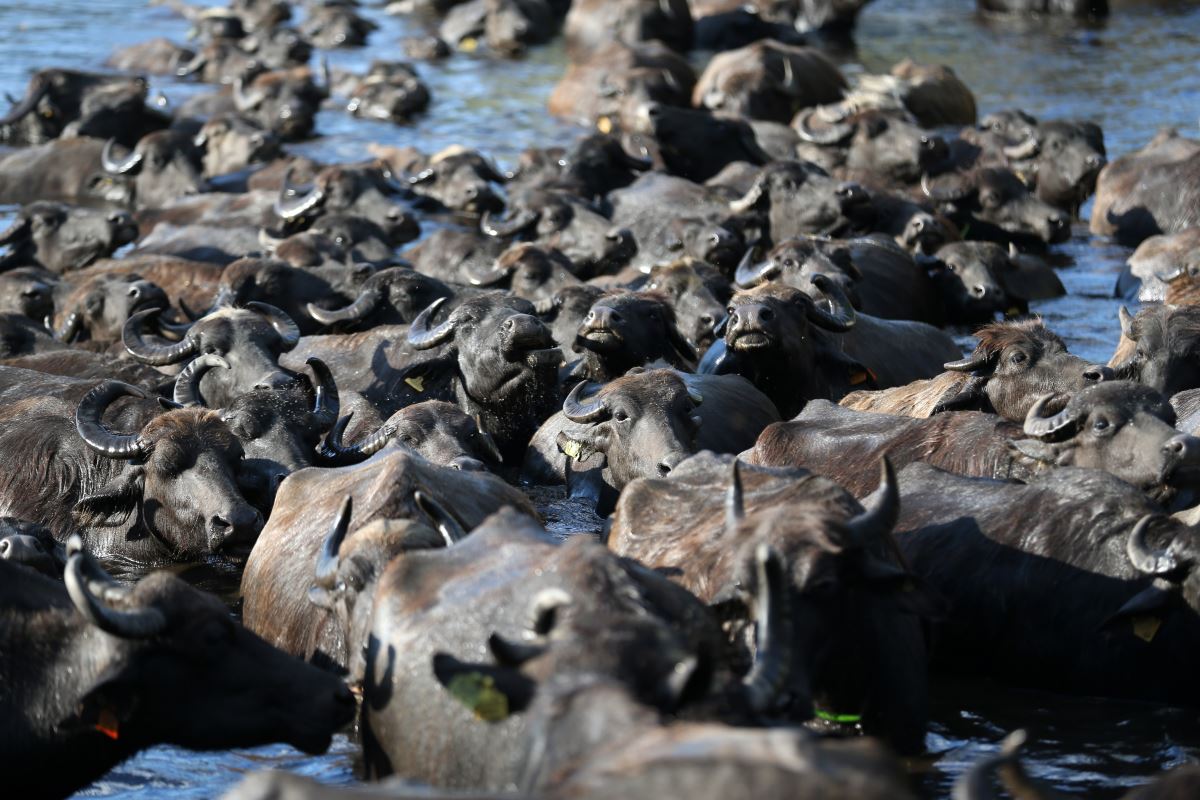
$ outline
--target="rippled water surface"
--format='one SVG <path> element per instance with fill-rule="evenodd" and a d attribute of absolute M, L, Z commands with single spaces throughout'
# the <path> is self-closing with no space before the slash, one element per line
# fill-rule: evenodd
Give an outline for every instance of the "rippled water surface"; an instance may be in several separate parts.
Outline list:
<path fill-rule="evenodd" d="M 861 17 L 856 52 L 846 58 L 846 71 L 883 71 L 903 57 L 951 65 L 977 95 L 981 113 L 1017 105 L 1040 117 L 1086 117 L 1103 125 L 1110 159 L 1144 144 L 1160 126 L 1172 125 L 1195 137 L 1200 109 L 1200 5 L 1166 2 L 1143 4 L 1115 0 L 1112 20 L 1097 27 L 1064 22 L 1018 22 L 979 18 L 969 0 L 874 0 Z M 1028 727 L 1030 770 L 1066 793 L 1112 798 L 1155 773 L 1195 757 L 1200 738 L 1193 712 L 1100 700 L 1056 697 L 978 684 L 939 684 L 928 756 L 912 764 L 924 796 L 947 797 L 953 777 L 992 748 L 1008 729 Z M 552 119 L 544 112 L 545 99 L 564 66 L 561 47 L 538 48 L 521 62 L 499 62 L 463 55 L 420 69 L 435 97 L 429 112 L 408 128 L 355 120 L 335 108 L 321 113 L 317 124 L 324 137 L 297 148 L 317 158 L 349 160 L 365 158 L 365 143 L 374 141 L 435 151 L 453 143 L 477 147 L 508 164 L 526 145 L 564 143 L 579 130 Z M 182 42 L 188 25 L 163 7 L 147 7 L 143 0 L 71 0 L 67 2 L 0 0 L 0 91 L 20 95 L 33 69 L 46 65 L 99 68 L 115 47 L 161 35 Z M 327 755 L 314 758 L 282 746 L 229 753 L 195 754 L 168 747 L 155 748 L 120 767 L 82 795 L 124 798 L 205 798 L 215 796 L 246 772 L 274 765 L 334 783 L 353 782 L 354 743 L 341 736 Z M 1078 353 L 1092 360 L 1108 360 L 1119 331 L 1112 287 L 1129 250 L 1086 234 L 1086 223 L 1077 223 L 1075 238 L 1055 251 L 1070 296 L 1034 306 Z M 331 53 L 332 66 L 361 70 L 374 58 L 399 58 L 398 38 L 414 30 L 408 22 L 367 7 L 364 11 L 382 26 L 364 51 Z M 588 523 L 551 498 L 540 497 L 551 518 L 573 524 Z M 198 87 L 157 80 L 153 85 L 177 103 Z"/>

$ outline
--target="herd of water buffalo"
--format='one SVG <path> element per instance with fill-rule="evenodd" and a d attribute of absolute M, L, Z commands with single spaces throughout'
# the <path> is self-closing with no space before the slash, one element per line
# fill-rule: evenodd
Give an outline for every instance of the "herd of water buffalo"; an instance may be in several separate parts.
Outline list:
<path fill-rule="evenodd" d="M 972 93 L 948 68 L 903 61 L 888 74 L 846 78 L 822 48 L 848 34 L 863 0 L 398 0 L 385 10 L 427 18 L 431 34 L 402 43 L 410 62 L 375 62 L 364 76 L 311 67 L 315 49 L 362 45 L 382 10 L 340 1 L 235 0 L 223 8 L 169 4 L 192 24 L 190 45 L 155 39 L 114 53 L 107 73 L 41 69 L 0 121 L 0 201 L 21 206 L 0 245 L 0 739 L 5 785 L 22 797 L 64 797 L 157 742 L 204 750 L 283 742 L 317 753 L 357 717 L 366 777 L 407 779 L 350 795 L 278 772 L 250 777 L 231 797 L 902 798 L 911 790 L 897 758 L 924 751 L 931 676 L 964 675 L 1059 692 L 1200 706 L 1200 512 L 1200 198 L 1200 143 L 1169 131 L 1109 164 L 1098 125 L 1002 110 L 979 118 Z M 324 165 L 289 153 L 285 144 L 313 137 L 319 107 L 397 123 L 436 107 L 419 73 L 465 49 L 510 58 L 563 32 L 570 61 L 548 109 L 595 131 L 567 145 L 528 149 L 509 172 L 474 150 L 372 147 L 368 160 Z M 1045 258 L 1094 194 L 1090 230 L 1136 248 L 1120 287 L 1148 302 L 1126 314 L 1110 363 L 1087 363 L 1027 309 L 1065 291 Z M 1017 734 L 962 778 L 954 797 L 992 799 L 996 775 L 1019 797 L 1050 796 L 1021 770 Z M 240 625 L 222 602 L 162 568 L 215 560 L 242 568 Z M 606 517 L 593 535 L 549 535 L 530 491 Z M 1200 793 L 1200 769 L 1181 767 L 1130 797 L 1185 797 Z M 145 73 L 213 84 L 178 107 L 149 93 Z M 1106 14 L 1104 2 L 1008 2 L 1010 12 Z M 977 345 L 966 357 L 945 328 L 974 329 Z M 716 51 L 698 75 L 688 51 Z M 100 562 L 143 577 L 116 581 Z"/>

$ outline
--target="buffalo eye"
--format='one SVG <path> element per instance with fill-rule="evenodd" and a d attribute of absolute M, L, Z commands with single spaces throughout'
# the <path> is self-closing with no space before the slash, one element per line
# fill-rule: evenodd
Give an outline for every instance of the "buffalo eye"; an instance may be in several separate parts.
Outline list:
<path fill-rule="evenodd" d="M 792 268 L 796 266 L 795 260 L 791 258 L 785 258 L 783 261 L 783 266 L 786 268 Z"/>
<path fill-rule="evenodd" d="M 945 262 L 947 267 L 950 272 L 958 272 L 959 268 L 957 264 L 949 262 Z"/>
<path fill-rule="evenodd" d="M 993 192 L 983 192 L 979 194 L 979 199 L 982 206 L 990 208 L 999 205 L 1000 201 L 998 195 Z"/>
<path fill-rule="evenodd" d="M 614 419 L 619 422 L 627 422 L 630 418 L 627 412 L 623 410 L 618 410 L 613 415 Z"/>
<path fill-rule="evenodd" d="M 1110 422 L 1105 418 L 1101 417 L 1094 420 L 1092 426 L 1094 431 L 1098 432 L 1102 432 L 1106 430 L 1110 427 Z"/>
<path fill-rule="evenodd" d="M 1026 362 L 1028 357 L 1023 351 L 1017 351 L 1010 356 L 1009 361 L 1013 364 L 1022 364 Z"/>

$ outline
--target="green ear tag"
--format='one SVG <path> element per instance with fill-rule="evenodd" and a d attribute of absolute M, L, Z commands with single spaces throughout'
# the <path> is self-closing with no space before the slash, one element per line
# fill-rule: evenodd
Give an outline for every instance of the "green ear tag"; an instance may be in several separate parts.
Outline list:
<path fill-rule="evenodd" d="M 406 377 L 404 380 L 408 385 L 418 392 L 424 393 L 423 377 L 419 376 L 414 377 Z"/>
<path fill-rule="evenodd" d="M 509 715 L 509 707 L 507 697 L 496 688 L 494 680 L 491 676 L 477 672 L 456 674 L 447 685 L 448 692 L 474 713 L 476 718 L 488 722 L 496 722 L 506 719 Z"/>
<path fill-rule="evenodd" d="M 579 460 L 579 456 L 581 451 L 581 446 L 579 442 L 571 440 L 567 440 L 560 445 L 562 452 L 572 459 Z"/>

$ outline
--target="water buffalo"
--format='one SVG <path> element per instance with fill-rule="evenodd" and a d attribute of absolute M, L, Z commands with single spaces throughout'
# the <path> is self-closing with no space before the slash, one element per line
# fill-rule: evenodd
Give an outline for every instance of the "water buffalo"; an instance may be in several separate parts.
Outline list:
<path fill-rule="evenodd" d="M 399 246 L 419 236 L 419 227 L 406 208 L 398 203 L 396 196 L 401 189 L 388 179 L 377 166 L 329 166 L 318 171 L 311 185 L 299 186 L 291 184 L 291 170 L 286 174 L 274 207 L 275 212 L 286 224 L 299 225 L 307 220 L 324 215 L 336 215 L 340 218 L 349 215 L 361 217 L 382 228 L 393 246 Z M 322 233 L 325 229 L 314 226 L 314 230 Z"/>
<path fill-rule="evenodd" d="M 603 288 L 590 284 L 579 284 L 565 287 L 559 290 L 548 300 L 538 304 L 535 308 L 538 315 L 551 330 L 552 338 L 557 342 L 572 342 L 593 304 L 607 293 Z"/>
<path fill-rule="evenodd" d="M 422 197 L 448 209 L 476 215 L 489 211 L 495 213 L 503 209 L 505 203 L 492 187 L 493 183 L 505 183 L 506 177 L 485 158 L 476 152 L 452 148 L 434 156 L 418 171 L 407 176 L 407 181 L 412 190 Z"/>
<path fill-rule="evenodd" d="M 110 182 L 126 184 L 133 204 L 140 208 L 165 206 L 178 199 L 205 191 L 209 188 L 200 171 L 194 151 L 194 139 L 179 131 L 161 131 L 148 134 L 140 139 L 132 150 L 120 158 L 115 155 L 114 140 L 109 141 L 102 152 L 101 161 L 105 176 Z"/>
<path fill-rule="evenodd" d="M 429 400 L 405 407 L 394 413 L 380 426 L 353 444 L 346 444 L 342 438 L 351 421 L 351 416 L 341 418 L 325 439 L 320 451 L 324 457 L 337 463 L 357 463 L 393 443 L 399 448 L 416 453 L 433 463 L 461 470 L 476 471 L 500 466 L 502 458 L 492 437 L 455 405 L 443 401 Z"/>
<path fill-rule="evenodd" d="M 275 510 L 248 559 L 241 583 L 245 599 L 243 619 L 248 628 L 281 649 L 315 662 L 349 669 L 355 681 L 363 679 L 363 647 L 367 642 L 374 580 L 399 550 L 410 546 L 439 547 L 447 544 L 437 530 L 446 525 L 471 529 L 505 506 L 530 515 L 535 512 L 522 493 L 486 472 L 456 470 L 434 464 L 408 450 L 393 447 L 362 464 L 336 469 L 308 469 L 293 474 L 281 485 Z M 431 503 L 454 511 L 447 521 L 427 513 Z M 339 573 L 351 579 L 342 587 L 328 581 Z M 325 544 L 340 527 L 340 537 L 329 551 Z M 398 531 L 393 541 L 405 543 L 401 548 L 385 546 Z M 343 497 L 353 497 L 353 511 L 343 503 Z M 378 552 L 363 545 L 383 545 Z M 321 590 L 309 596 L 315 583 Z"/>
<path fill-rule="evenodd" d="M 1094 123 L 1065 120 L 1050 120 L 1037 124 L 1033 131 L 1022 140 L 1005 149 L 1005 153 L 1034 184 L 1036 196 L 1046 202 L 1077 214 L 1080 207 L 1095 190 L 1098 175 L 1107 162 L 1103 134 L 1099 126 Z"/>
<path fill-rule="evenodd" d="M 851 177 L 896 184 L 915 184 L 926 171 L 943 162 L 947 154 L 947 146 L 944 140 L 913 123 L 903 114 L 875 109 L 869 109 L 827 119 L 825 109 L 809 109 L 796 115 L 793 125 L 804 145 L 798 151 L 801 157 L 809 157 L 827 167 L 841 168 Z"/>
<path fill-rule="evenodd" d="M 110 345 L 121 340 L 124 324 L 133 313 L 149 308 L 164 308 L 169 301 L 162 288 L 134 273 L 125 274 L 101 272 L 59 288 L 57 302 L 61 312 L 53 319 L 56 338 L 69 343 L 75 341 L 93 341 Z"/>
<path fill-rule="evenodd" d="M 516 783 L 528 724 L 523 712 L 533 687 L 553 677 L 586 670 L 625 684 L 639 701 L 666 712 L 684 709 L 706 696 L 712 676 L 721 674 L 720 634 L 712 617 L 700 603 L 664 578 L 580 535 L 558 544 L 527 516 L 505 509 L 450 547 L 410 551 L 393 559 L 377 582 L 367 642 L 363 724 L 368 743 L 365 752 L 367 774 L 378 777 L 396 773 L 442 786 L 497 790 Z M 507 682 L 489 682 L 502 705 L 486 712 L 468 709 L 441 689 L 440 681 L 452 682 L 455 674 L 475 669 L 485 640 L 502 663 L 523 663 L 524 691 Z M 500 720 L 490 730 L 478 723 L 481 714 Z M 432 723 L 419 732 L 410 722 L 415 716 Z M 500 669 L 483 674 L 500 678 Z"/>
<path fill-rule="evenodd" d="M 527 243 L 520 243 L 510 247 L 499 256 L 488 271 L 472 275 L 469 280 L 472 285 L 493 288 L 506 288 L 515 295 L 536 303 L 549 299 L 561 287 L 582 283 L 572 270 L 578 267 L 558 249 Z"/>
<path fill-rule="evenodd" d="M 885 466 L 885 486 L 861 505 L 834 483 L 801 470 L 740 469 L 737 461 L 701 455 L 683 463 L 668 479 L 643 479 L 626 488 L 617 506 L 608 542 L 614 552 L 666 573 L 733 622 L 735 637 L 739 626 L 749 625 L 746 597 L 755 585 L 754 554 L 763 545 L 777 553 L 785 589 L 781 594 L 792 625 L 781 633 L 780 702 L 773 712 L 801 721 L 813 714 L 853 718 L 866 732 L 881 736 L 901 752 L 921 752 L 928 713 L 924 642 L 917 613 L 928 609 L 931 602 L 918 587 L 902 588 L 909 573 L 897 562 L 890 533 L 900 509 L 894 474 Z"/>
<path fill-rule="evenodd" d="M 1171 234 L 1154 235 L 1144 240 L 1127 260 L 1127 267 L 1118 278 L 1115 294 L 1119 297 L 1136 298 L 1143 302 L 1164 302 L 1170 305 L 1191 305 L 1200 299 L 1197 295 L 1197 284 L 1200 277 L 1200 225 Z"/>
<path fill-rule="evenodd" d="M 830 334 L 844 333 L 854 326 L 856 314 L 848 303 L 832 312 L 826 311 L 806 294 L 794 288 L 769 283 L 754 289 L 737 293 L 730 302 L 724 333 L 725 351 L 719 360 L 710 361 L 718 347 L 711 348 L 700 368 L 702 372 L 739 374 L 747 378 L 773 401 L 783 418 L 790 418 L 800 411 L 808 400 L 816 398 L 840 399 L 854 386 L 872 382 L 867 368 L 846 357 Z M 819 289 L 833 286 L 822 276 L 815 276 L 815 284 Z"/>
<path fill-rule="evenodd" d="M 692 97 L 692 104 L 720 115 L 789 122 L 799 109 L 840 100 L 847 85 L 838 68 L 818 50 L 793 46 L 767 40 L 715 55 L 698 79 Z"/>
<path fill-rule="evenodd" d="M 609 135 L 596 133 L 581 138 L 568 148 L 554 152 L 551 165 L 542 161 L 543 170 L 536 170 L 519 163 L 509 182 L 510 192 L 544 185 L 592 202 L 600 201 L 610 192 L 628 185 L 653 165 L 644 158 L 631 156 L 624 148 L 619 139 Z M 550 154 L 545 149 L 538 153 Z"/>
<path fill-rule="evenodd" d="M 137 239 L 137 229 L 132 217 L 126 213 L 68 206 L 60 203 L 41 201 L 24 207 L 9 227 L 0 234 L 0 246 L 7 247 L 7 252 L 0 260 L 0 270 L 23 266 L 41 266 L 57 274 L 83 268 L 97 259 L 110 256 L 115 250 Z"/>
<path fill-rule="evenodd" d="M 327 750 L 333 733 L 354 716 L 354 698 L 341 680 L 281 653 L 231 620 L 227 607 L 168 572 L 154 572 L 131 587 L 115 582 L 89 555 L 75 547 L 66 564 L 65 585 L 0 558 L 4 613 L 0 617 L 0 679 L 15 691 L 4 692 L 0 707 L 7 722 L 1 746 L 13 759 L 7 779 L 14 785 L 36 788 L 37 796 L 66 798 L 135 753 L 160 742 L 202 751 L 286 742 L 314 755 Z M 69 681 L 56 672 L 69 671 Z"/>
<path fill-rule="evenodd" d="M 1117 376 L 1114 370 L 1069 354 L 1063 341 L 1037 319 L 1017 322 L 1002 322 L 985 325 L 974 333 L 979 342 L 969 357 L 944 364 L 946 372 L 937 377 L 890 389 L 854 392 L 841 399 L 840 405 L 857 410 L 916 417 L 927 417 L 944 410 L 975 410 L 992 412 L 1012 422 L 1022 422 L 1039 396 L 1048 391 L 1063 394 L 1073 394 L 1091 385 Z"/>
<path fill-rule="evenodd" d="M 66 349 L 68 345 L 56 339 L 42 322 L 37 322 L 19 313 L 0 313 L 0 357 L 6 358 Z"/>
<path fill-rule="evenodd" d="M 676 52 L 686 52 L 691 48 L 693 35 L 693 22 L 688 3 L 683 0 L 620 0 L 614 3 L 601 0 L 582 0 L 572 3 L 565 20 L 565 34 L 568 54 L 571 60 L 576 62 L 584 60 L 607 42 L 615 40 L 630 44 L 657 39 Z"/>
<path fill-rule="evenodd" d="M 270 162 L 282 155 L 279 136 L 239 114 L 218 114 L 207 120 L 196 135 L 193 141 L 197 147 L 203 148 L 203 174 L 205 178 L 213 178 L 242 170 L 254 164 Z"/>
<path fill-rule="evenodd" d="M 125 324 L 122 335 L 126 350 L 139 362 L 159 367 L 186 363 L 199 355 L 220 355 L 229 363 L 229 369 L 207 370 L 198 384 L 201 396 L 214 408 L 226 407 L 237 395 L 257 386 L 278 387 L 291 382 L 294 376 L 279 366 L 279 355 L 295 347 L 301 337 L 297 326 L 283 311 L 264 303 L 250 302 L 247 309 L 226 307 L 213 311 L 191 325 L 180 341 L 163 344 L 147 341 L 143 333 L 144 321 L 159 314 L 159 309 L 147 309 L 133 314 Z"/>
<path fill-rule="evenodd" d="M 43 321 L 53 315 L 55 304 L 52 287 L 57 284 L 47 272 L 37 267 L 22 267 L 0 272 L 0 313 L 22 315 L 34 321 Z"/>
<path fill-rule="evenodd" d="M 1185 390 L 1200 387 L 1200 365 L 1197 361 L 1197 349 L 1200 345 L 1200 308 L 1188 306 L 1146 305 L 1132 318 L 1122 308 L 1121 319 L 1122 337 L 1109 364 L 1120 378 L 1136 381 L 1157 390 L 1168 397 Z"/>
<path fill-rule="evenodd" d="M 262 518 L 245 500 L 235 485 L 242 446 L 215 412 L 197 409 L 173 410 L 146 420 L 146 410 L 131 405 L 121 412 L 119 425 L 141 425 L 137 433 L 116 435 L 101 421 L 106 408 L 121 396 L 147 397 L 141 389 L 115 381 L 106 381 L 90 391 L 75 405 L 55 397 L 32 393 L 8 405 L 0 426 L 0 447 L 9 461 L 21 461 L 7 472 L 0 488 L 6 508 L 20 517 L 45 524 L 60 541 L 80 529 L 91 550 L 103 555 L 114 554 L 142 564 L 186 560 L 247 547 L 261 528 Z"/>
<path fill-rule="evenodd" d="M 552 115 L 611 130 L 614 123 L 628 113 L 629 107 L 646 102 L 653 102 L 676 106 L 688 106 L 696 79 L 695 73 L 685 58 L 659 40 L 631 43 L 612 41 L 601 46 L 585 60 L 572 62 L 550 94 L 547 108 Z"/>
<path fill-rule="evenodd" d="M 325 326 L 333 326 L 339 330 L 364 330 L 380 325 L 405 325 L 411 323 L 418 314 L 439 298 L 451 298 L 454 292 L 447 284 L 405 266 L 384 269 L 373 273 L 361 284 L 357 295 L 351 304 L 337 309 L 324 308 L 311 303 L 307 307 L 308 315 Z"/>
<path fill-rule="evenodd" d="M 638 249 L 632 232 L 617 225 L 584 203 L 562 192 L 534 190 L 510 196 L 510 207 L 507 219 L 493 219 L 485 212 L 480 228 L 489 236 L 502 237 L 519 236 L 523 239 L 561 252 L 575 268 L 574 272 L 584 278 L 614 273 L 626 264 Z"/>
<path fill-rule="evenodd" d="M 1096 196 L 1090 220 L 1090 229 L 1093 233 L 1112 236 L 1125 246 L 1135 246 L 1149 236 L 1165 233 L 1176 233 L 1186 228 L 1200 225 L 1197 196 L 1200 185 L 1200 142 L 1179 136 L 1176 130 L 1161 131 L 1144 149 L 1121 157 L 1106 166 L 1096 181 Z"/>
<path fill-rule="evenodd" d="M 354 79 L 345 94 L 349 97 L 346 108 L 355 116 L 386 121 L 404 122 L 428 106 L 431 96 L 428 88 L 411 65 L 401 62 L 377 61 L 372 62 L 366 74 L 360 79 Z"/>
<path fill-rule="evenodd" d="M 299 141 L 309 138 L 314 134 L 316 113 L 321 103 L 329 94 L 328 82 L 318 83 L 314 74 L 307 66 L 261 72 L 250 79 L 236 78 L 228 98 L 222 95 L 216 100 L 222 110 L 234 110 L 252 119 L 262 127 L 275 132 L 285 141 Z M 190 105 L 201 102 L 194 98 L 190 104 L 185 104 L 181 112 L 192 113 L 196 110 Z"/>
<path fill-rule="evenodd" d="M 922 419 L 859 412 L 827 403 L 810 404 L 796 419 L 767 427 L 756 444 L 750 460 L 763 465 L 802 465 L 838 481 L 857 494 L 873 489 L 873 479 L 852 466 L 886 452 L 898 466 L 920 460 L 962 475 L 1026 480 L 1046 470 L 1068 465 L 1105 470 L 1165 503 L 1194 486 L 1200 441 L 1175 429 L 1175 413 L 1165 398 L 1144 386 L 1114 380 L 1086 388 L 1063 403 L 1062 396 L 1044 395 L 1033 404 L 1022 426 L 980 412 L 949 412 Z"/>
<path fill-rule="evenodd" d="M 614 292 L 601 297 L 593 303 L 574 337 L 572 349 L 583 356 L 570 371 L 573 378 L 605 382 L 623 375 L 631 369 L 661 359 L 674 366 L 690 371 L 695 365 L 696 353 L 677 327 L 675 314 L 665 295 L 648 292 Z"/>
<path fill-rule="evenodd" d="M 283 311 L 297 324 L 302 335 L 316 333 L 325 326 L 308 314 L 307 307 L 314 303 L 342 306 L 358 294 L 359 288 L 374 272 L 370 264 L 340 265 L 326 265 L 318 269 L 295 268 L 278 259 L 242 258 L 228 265 L 223 272 L 214 305 L 245 306 L 252 301 L 269 302 Z"/>
<path fill-rule="evenodd" d="M 146 106 L 147 83 L 142 78 L 92 73 L 66 69 L 42 69 L 31 78 L 24 95 L 0 120 L 0 143 L 12 146 L 43 144 L 60 136 L 118 137 L 125 146 L 131 146 L 146 133 L 167 127 L 167 117 Z"/>
<path fill-rule="evenodd" d="M 992 242 L 969 241 L 948 244 L 939 249 L 934 258 L 926 261 L 945 313 L 945 322 L 952 324 L 973 324 L 993 322 L 997 314 L 1013 316 L 1028 313 L 1028 301 L 1048 299 L 1067 294 L 1061 282 L 1050 268 L 1039 261 L 1021 259 L 1013 247 L 1008 250 Z"/>
<path fill-rule="evenodd" d="M 870 196 L 859 185 L 836 180 L 814 163 L 791 161 L 777 161 L 764 168 L 745 195 L 730 204 L 730 211 L 739 214 L 756 211 L 767 214 L 771 239 L 776 242 L 809 234 L 839 235 L 863 220 L 863 216 L 871 212 Z"/>
<path fill-rule="evenodd" d="M 716 340 L 715 327 L 724 316 L 724 308 L 731 296 L 728 284 L 718 270 L 710 264 L 689 257 L 653 267 L 645 286 L 646 291 L 656 292 L 667 297 L 676 317 L 676 327 L 699 354 Z"/>
<path fill-rule="evenodd" d="M 378 29 L 378 25 L 360 15 L 351 7 L 339 5 L 315 5 L 309 10 L 305 20 L 298 28 L 301 35 L 305 37 L 316 47 L 326 49 L 361 47 L 365 45 L 369 34 Z"/>
<path fill-rule="evenodd" d="M 669 106 L 658 103 L 647 103 L 640 106 L 633 115 L 631 129 L 652 139 L 670 173 L 701 183 L 711 178 L 732 162 L 743 161 L 758 165 L 768 164 L 772 160 L 757 142 L 753 129 L 745 120 L 716 117 L 704 111 Z"/>
<path fill-rule="evenodd" d="M 983 168 L 966 173 L 956 173 L 933 180 L 922 178 L 922 189 L 926 196 L 938 203 L 940 210 L 961 227 L 968 228 L 971 238 L 1033 246 L 1065 242 L 1070 236 L 1070 216 L 1032 195 L 1016 175 L 1009 170 L 998 168 Z"/>

